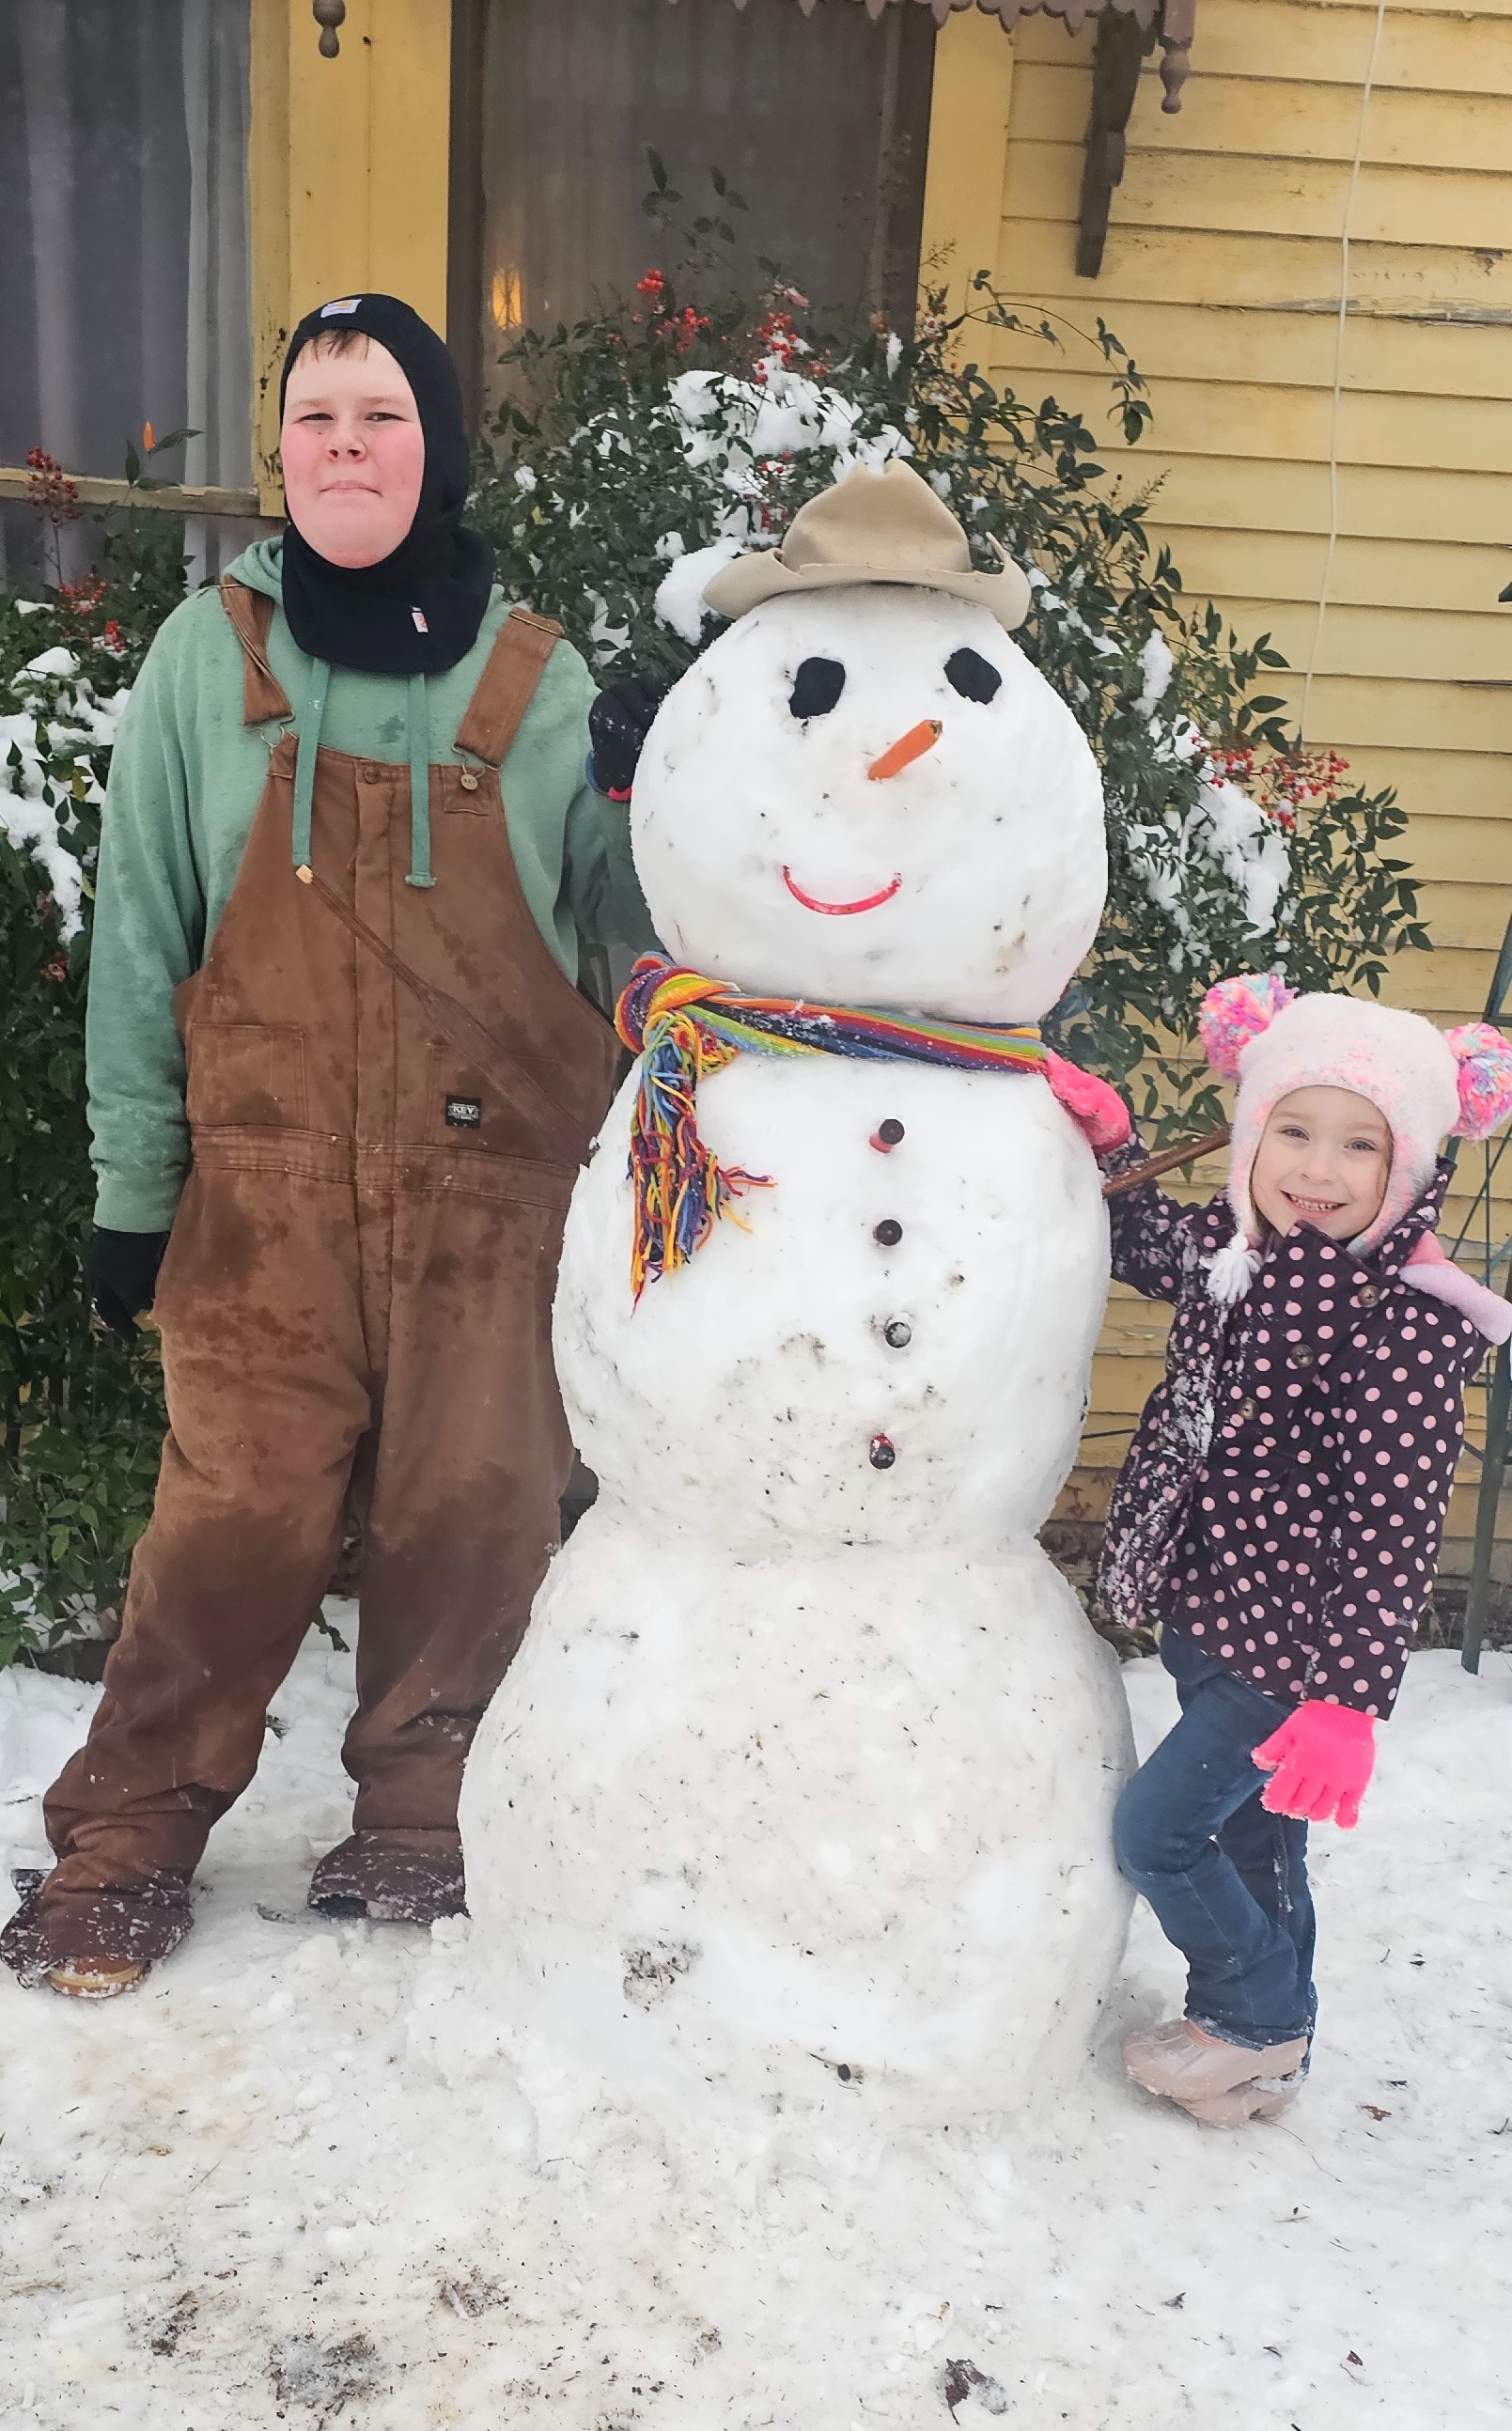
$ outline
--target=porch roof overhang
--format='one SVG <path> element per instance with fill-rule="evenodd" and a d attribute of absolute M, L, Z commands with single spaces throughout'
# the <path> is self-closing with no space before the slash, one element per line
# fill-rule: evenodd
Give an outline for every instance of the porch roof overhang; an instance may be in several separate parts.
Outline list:
<path fill-rule="evenodd" d="M 942 27 L 952 14 L 972 8 L 997 18 L 1007 35 L 1014 31 L 1021 18 L 1041 13 L 1061 19 L 1073 35 L 1090 21 L 1097 26 L 1092 99 L 1079 208 L 1076 265 L 1079 276 L 1096 277 L 1100 269 L 1114 192 L 1123 176 L 1127 131 L 1143 60 L 1160 44 L 1164 113 L 1177 113 L 1190 69 L 1197 0 L 917 0 Z M 875 21 L 907 0 L 858 0 Z M 813 13 L 818 0 L 797 0 L 805 16 Z M 743 9 L 748 0 L 733 0 Z"/>
<path fill-rule="evenodd" d="M 1144 47 L 1148 52 L 1157 39 L 1163 46 L 1162 76 L 1166 87 L 1165 109 L 1172 112 L 1180 108 L 1180 92 L 1189 72 L 1189 55 L 1194 27 L 1196 0 L 917 0 L 917 4 L 929 8 L 940 26 L 953 14 L 976 8 L 980 13 L 998 18 L 1005 32 L 1011 33 L 1022 17 L 1041 13 L 1060 18 L 1073 35 L 1086 23 L 1120 17 L 1132 22 L 1146 38 Z M 889 7 L 906 5 L 906 0 L 859 0 L 873 19 L 881 18 Z M 797 0 L 804 15 L 812 15 L 818 0 Z M 744 9 L 748 0 L 733 0 L 733 5 Z"/>
<path fill-rule="evenodd" d="M 1122 179 L 1127 128 L 1143 59 L 1160 43 L 1165 113 L 1180 110 L 1182 91 L 1189 74 L 1197 0 L 915 0 L 931 10 L 941 27 L 952 14 L 972 8 L 997 19 L 1009 35 L 1023 17 L 1041 13 L 1060 18 L 1073 35 L 1090 21 L 1098 25 L 1092 98 L 1079 213 L 1076 264 L 1079 275 L 1095 277 L 1100 267 L 1114 190 Z M 346 14 L 345 0 L 311 0 L 311 15 L 320 27 L 319 49 L 327 59 L 339 55 L 339 32 Z M 856 0 L 874 21 L 908 0 Z M 818 0 L 797 0 L 805 16 L 812 15 Z M 748 0 L 733 0 L 733 6 L 744 9 Z"/>
<path fill-rule="evenodd" d="M 975 8 L 983 14 L 997 17 L 1006 33 L 1011 33 L 1023 16 L 1043 13 L 1060 18 L 1074 35 L 1090 20 L 1102 25 L 1120 18 L 1139 29 L 1146 53 L 1159 41 L 1163 50 L 1162 75 L 1166 89 L 1165 110 L 1180 109 L 1180 92 L 1189 72 L 1189 55 L 1194 31 L 1196 0 L 916 0 L 916 4 L 929 8 L 940 26 L 953 14 Z M 320 28 L 319 48 L 323 56 L 333 58 L 339 54 L 341 29 L 346 15 L 345 0 L 311 0 L 311 15 Z M 906 0 L 857 0 L 875 21 L 891 6 L 906 5 Z M 812 15 L 818 0 L 797 0 L 804 15 Z M 748 0 L 733 0 L 733 5 L 744 9 Z"/>

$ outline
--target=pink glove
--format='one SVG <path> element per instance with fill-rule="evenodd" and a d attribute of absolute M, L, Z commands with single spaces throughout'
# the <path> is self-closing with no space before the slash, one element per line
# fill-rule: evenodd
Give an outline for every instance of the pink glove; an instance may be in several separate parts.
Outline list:
<path fill-rule="evenodd" d="M 1374 1759 L 1374 1718 L 1357 1709 L 1322 1702 L 1308 1702 L 1299 1706 L 1271 1736 L 1252 1751 L 1254 1764 L 1274 1775 L 1262 1793 L 1262 1805 L 1270 1812 L 1311 1821 L 1336 1820 L 1342 1828 L 1352 1828 L 1358 1820 L 1360 1802 L 1371 1776 Z"/>
<path fill-rule="evenodd" d="M 1046 1076 L 1054 1096 L 1074 1119 L 1095 1151 L 1106 1152 L 1124 1145 L 1133 1134 L 1132 1118 L 1119 1095 L 1110 1084 L 1048 1049 L 1046 1053 Z"/>

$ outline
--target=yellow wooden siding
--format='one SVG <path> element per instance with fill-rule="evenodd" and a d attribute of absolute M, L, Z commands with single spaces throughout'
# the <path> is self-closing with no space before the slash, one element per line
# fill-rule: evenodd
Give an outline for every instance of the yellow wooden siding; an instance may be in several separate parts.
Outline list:
<path fill-rule="evenodd" d="M 1412 819 L 1401 851 L 1413 862 L 1438 951 L 1400 961 L 1386 992 L 1445 1021 L 1479 1013 L 1512 899 L 1512 612 L 1495 604 L 1512 560 L 1512 4 L 1389 6 L 1382 25 L 1364 0 L 1204 0 L 1182 112 L 1165 116 L 1152 65 L 1137 96 L 1100 278 L 1075 277 L 1074 225 L 1090 95 L 1091 29 L 1070 40 L 1059 21 L 1026 19 L 1016 36 L 1006 159 L 952 119 L 949 80 L 932 131 L 961 186 L 963 149 L 976 143 L 981 189 L 1003 195 L 995 279 L 1028 316 L 1055 315 L 1066 341 L 1059 352 L 1026 335 L 984 333 L 982 360 L 1015 387 L 1082 409 L 1131 487 L 1159 478 L 1151 521 L 1195 595 L 1212 597 L 1243 635 L 1269 629 L 1294 665 L 1269 685 L 1300 713 L 1310 659 L 1307 739 L 1342 748 L 1369 785 L 1394 783 Z M 1097 1518 L 1137 1410 L 1161 1371 L 1165 1313 L 1116 1291 L 1094 1369 L 1092 1415 L 1065 1512 Z M 1107 423 L 1112 389 L 1087 337 L 1099 313 L 1132 349 L 1150 381 L 1156 420 L 1149 443 L 1125 458 Z M 1474 1484 L 1455 1495 L 1448 1561 L 1465 1566 Z M 940 38 L 946 75 L 982 32 L 953 17 Z M 1346 210 L 1351 309 L 1340 347 L 1338 313 Z M 1331 486 L 1337 522 L 1321 630 L 1317 608 L 1329 553 Z M 1374 44 L 1376 68 L 1362 137 L 1361 92 Z M 1452 1227 L 1469 1205 L 1464 1187 L 1451 1200 Z"/>

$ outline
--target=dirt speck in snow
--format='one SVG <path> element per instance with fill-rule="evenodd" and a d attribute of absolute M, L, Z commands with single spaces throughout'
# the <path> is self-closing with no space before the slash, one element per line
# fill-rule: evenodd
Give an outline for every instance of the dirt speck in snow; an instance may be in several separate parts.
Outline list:
<path fill-rule="evenodd" d="M 463 2275 L 443 2275 L 437 2283 L 436 2301 L 466 2318 L 477 2319 L 488 2311 L 509 2305 L 509 2291 L 501 2283 L 489 2279 L 475 2266 Z"/>
<path fill-rule="evenodd" d="M 987 2415 L 1000 2416 L 1006 2414 L 1009 2403 L 1008 2394 L 1000 2382 L 983 2372 L 970 2359 L 956 2359 L 946 2362 L 940 2380 L 941 2393 L 953 2418 L 958 2407 L 971 2398 Z"/>
<path fill-rule="evenodd" d="M 323 2341 L 310 2334 L 288 2337 L 274 2343 L 268 2368 L 280 2405 L 302 2405 L 315 2412 L 322 2423 L 333 2420 L 351 2401 L 375 2397 L 380 2390 L 378 2353 L 368 2336 L 358 2332 L 342 2340 Z"/>
<path fill-rule="evenodd" d="M 660 1942 L 647 1947 L 627 1952 L 623 1983 L 626 1996 L 647 2010 L 666 1996 L 679 1977 L 688 1973 L 700 1953 L 690 1945 Z"/>
<path fill-rule="evenodd" d="M 184 2289 L 175 2300 L 166 2312 L 140 2321 L 136 2326 L 155 2356 L 173 2356 L 185 2332 L 194 2323 L 199 2305 L 198 2294 L 193 2289 Z"/>

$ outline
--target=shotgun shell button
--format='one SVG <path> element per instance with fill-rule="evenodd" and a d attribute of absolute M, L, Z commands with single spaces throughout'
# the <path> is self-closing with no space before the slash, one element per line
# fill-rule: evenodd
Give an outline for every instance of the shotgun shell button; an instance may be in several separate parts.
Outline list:
<path fill-rule="evenodd" d="M 903 1228 L 897 1219 L 887 1218 L 881 1221 L 874 1227 L 873 1237 L 882 1247 L 894 1247 L 901 1240 Z"/>
<path fill-rule="evenodd" d="M 889 1346 L 895 1349 L 901 1349 L 908 1346 L 912 1338 L 912 1328 L 905 1320 L 896 1319 L 887 1323 L 884 1329 L 884 1339 Z"/>
<path fill-rule="evenodd" d="M 871 1438 L 868 1452 L 870 1464 L 875 1469 L 883 1470 L 888 1469 L 895 1464 L 897 1457 L 896 1447 L 885 1434 L 880 1433 Z"/>
<path fill-rule="evenodd" d="M 479 780 L 475 772 L 469 769 L 464 769 L 461 775 L 460 781 L 462 789 L 470 793 L 478 790 Z"/>
<path fill-rule="evenodd" d="M 904 1125 L 895 1118 L 888 1118 L 882 1122 L 870 1137 L 869 1143 L 878 1152 L 888 1153 L 899 1145 L 904 1136 Z"/>

